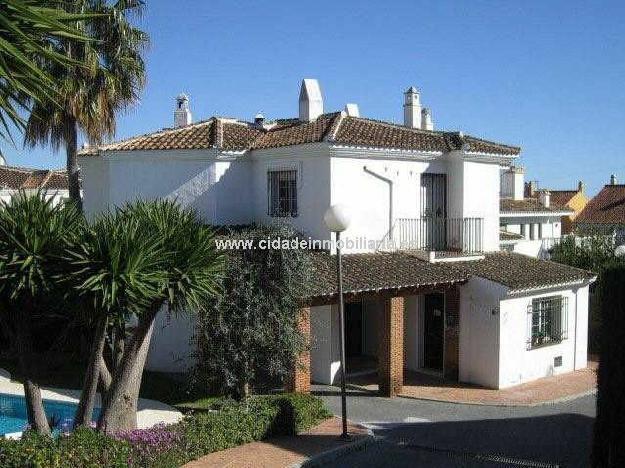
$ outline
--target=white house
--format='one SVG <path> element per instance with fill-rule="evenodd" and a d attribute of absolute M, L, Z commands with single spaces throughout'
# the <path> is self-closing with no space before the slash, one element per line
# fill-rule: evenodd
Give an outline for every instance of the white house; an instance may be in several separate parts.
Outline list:
<path fill-rule="evenodd" d="M 69 198 L 69 191 L 67 173 L 63 170 L 57 170 L 39 169 L 10 166 L 4 165 L 4 158 L 0 157 L 0 201 L 7 203 L 17 194 L 21 191 L 28 193 L 34 193 L 40 191 L 46 199 L 52 199 L 52 203 L 55 205 Z"/>
<path fill-rule="evenodd" d="M 501 175 L 500 224 L 500 242 L 502 249 L 541 258 L 547 258 L 549 249 L 553 247 L 561 237 L 562 229 L 562 218 L 575 214 L 573 210 L 552 200 L 551 192 L 547 190 L 535 191 L 533 182 L 526 184 L 524 180 L 524 169 L 519 166 L 511 166 L 502 170 Z"/>
<path fill-rule="evenodd" d="M 500 169 L 511 166 L 521 149 L 455 132 L 434 131 L 430 111 L 421 107 L 419 91 L 412 87 L 404 93 L 404 126 L 362 117 L 356 104 L 348 104 L 344 111 L 324 113 L 322 93 L 316 80 L 302 80 L 297 117 L 268 121 L 258 114 L 253 122 L 217 117 L 192 124 L 187 96 L 177 97 L 174 127 L 83 151 L 80 156 L 85 209 L 90 216 L 133 198 L 169 197 L 196 208 L 210 225 L 287 222 L 317 241 L 332 239 L 322 220 L 326 208 L 338 202 L 349 207 L 353 221 L 342 237 L 347 241 L 344 269 L 345 277 L 348 369 L 357 363 L 377 364 L 380 393 L 394 396 L 402 386 L 404 369 L 428 369 L 453 379 L 499 388 L 586 367 L 588 285 L 595 278 L 588 272 L 500 250 Z M 311 349 L 294 372 L 293 387 L 304 391 L 311 382 L 334 383 L 339 369 L 337 291 L 334 259 L 328 252 L 314 253 L 316 278 L 303 293 L 302 329 L 311 335 Z M 148 368 L 172 372 L 184 366 L 193 330 L 193 319 L 168 321 L 164 316 L 151 346 Z"/>

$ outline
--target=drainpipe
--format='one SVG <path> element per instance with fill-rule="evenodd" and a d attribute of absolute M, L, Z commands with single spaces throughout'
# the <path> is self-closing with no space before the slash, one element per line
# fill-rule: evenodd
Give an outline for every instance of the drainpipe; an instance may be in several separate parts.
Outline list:
<path fill-rule="evenodd" d="M 578 303 L 579 305 L 578 297 L 579 287 L 575 292 L 575 304 L 574 327 L 574 344 L 573 367 L 573 371 L 577 370 L 577 364 L 576 366 L 577 360 L 576 358 L 577 354 L 577 343 L 578 321 Z"/>
<path fill-rule="evenodd" d="M 363 166 L 363 170 L 367 173 L 380 180 L 387 183 L 389 187 L 389 234 L 391 233 L 393 226 L 393 182 L 392 180 L 373 171 L 366 166 Z"/>

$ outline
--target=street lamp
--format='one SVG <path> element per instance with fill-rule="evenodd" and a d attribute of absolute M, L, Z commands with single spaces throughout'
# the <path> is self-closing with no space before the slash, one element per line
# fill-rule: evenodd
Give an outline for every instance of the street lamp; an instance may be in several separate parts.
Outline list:
<path fill-rule="evenodd" d="M 621 258 L 621 257 L 625 257 L 625 245 L 621 245 L 617 246 L 614 252 L 615 256 Z"/>
<path fill-rule="evenodd" d="M 349 225 L 350 220 L 347 208 L 342 205 L 331 205 L 324 214 L 324 221 L 329 230 L 335 233 L 336 245 L 337 270 L 339 305 L 340 331 L 339 335 L 340 345 L 340 368 L 341 390 L 342 430 L 342 438 L 348 438 L 347 425 L 346 394 L 346 371 L 345 348 L 345 329 L 344 308 L 342 274 L 342 261 L 341 254 L 340 233 L 346 230 Z"/>

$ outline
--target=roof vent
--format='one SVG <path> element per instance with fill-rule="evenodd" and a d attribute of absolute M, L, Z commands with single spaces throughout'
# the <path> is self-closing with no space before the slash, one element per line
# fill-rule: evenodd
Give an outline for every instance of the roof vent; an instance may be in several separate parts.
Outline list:
<path fill-rule="evenodd" d="M 262 126 L 265 120 L 265 118 L 263 114 L 259 112 L 259 113 L 256 114 L 254 118 L 254 121 L 257 126 Z"/>
<path fill-rule="evenodd" d="M 311 121 L 323 114 L 323 100 L 319 84 L 316 79 L 303 79 L 301 85 L 299 99 L 299 119 L 302 121 Z"/>
<path fill-rule="evenodd" d="M 610 179 L 610 185 L 617 185 L 617 179 L 615 174 L 611 174 Z"/>
<path fill-rule="evenodd" d="M 551 194 L 548 190 L 544 190 L 540 192 L 540 203 L 546 208 L 550 208 L 550 198 Z"/>
<path fill-rule="evenodd" d="M 358 104 L 352 103 L 347 103 L 344 110 L 347 115 L 351 117 L 360 117 L 359 107 Z"/>
<path fill-rule="evenodd" d="M 580 180 L 579 182 L 578 180 L 578 192 L 583 193 L 585 192 L 585 186 L 584 182 Z"/>
<path fill-rule="evenodd" d="M 174 111 L 174 128 L 182 127 L 186 126 L 192 123 L 192 117 L 189 106 L 189 99 L 186 94 L 182 93 L 176 97 L 176 107 Z"/>

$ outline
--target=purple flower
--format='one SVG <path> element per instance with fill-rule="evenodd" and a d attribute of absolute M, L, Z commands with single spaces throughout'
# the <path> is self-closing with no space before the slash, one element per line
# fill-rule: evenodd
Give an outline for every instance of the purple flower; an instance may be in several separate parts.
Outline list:
<path fill-rule="evenodd" d="M 180 440 L 182 435 L 171 427 L 161 423 L 147 429 L 140 429 L 121 431 L 114 434 L 115 439 L 126 441 L 131 445 L 132 452 L 128 461 L 131 466 L 136 459 L 144 462 L 137 462 L 138 465 L 144 464 L 149 461 L 154 459 L 159 455 L 173 449 Z"/>

